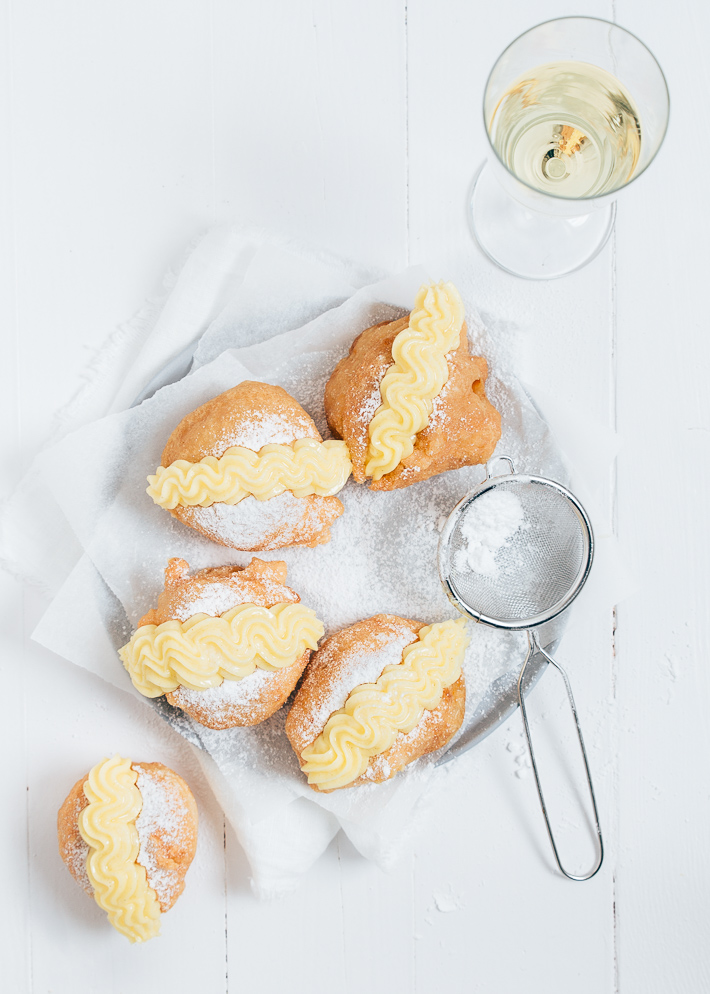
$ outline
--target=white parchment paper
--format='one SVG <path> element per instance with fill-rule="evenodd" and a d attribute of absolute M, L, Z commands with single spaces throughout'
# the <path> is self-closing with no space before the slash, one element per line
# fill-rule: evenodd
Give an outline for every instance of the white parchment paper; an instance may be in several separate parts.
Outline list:
<path fill-rule="evenodd" d="M 166 296 L 110 340 L 90 371 L 86 386 L 61 418 L 61 429 L 81 425 L 39 456 L 2 516 L 1 557 L 16 572 L 41 583 L 53 598 L 33 637 L 53 651 L 136 696 L 196 746 L 205 773 L 248 855 L 258 895 L 273 895 L 292 888 L 341 827 L 361 853 L 385 866 L 398 855 L 404 835 L 414 830 L 430 779 L 440 776 L 434 757 L 421 760 L 389 782 L 319 796 L 307 787 L 283 732 L 285 709 L 257 728 L 207 731 L 161 699 L 151 702 L 135 693 L 116 653 L 146 609 L 155 604 L 169 556 L 185 557 L 194 569 L 229 562 L 244 564 L 252 557 L 211 544 L 155 506 L 145 493 L 146 476 L 155 470 L 168 435 L 185 414 L 246 377 L 282 384 L 306 408 L 327 438 L 322 389 L 334 365 L 364 327 L 408 311 L 427 272 L 416 268 L 383 280 L 298 245 L 229 226 L 209 231 L 168 281 Z M 484 475 L 481 467 L 452 472 L 397 492 L 375 494 L 350 482 L 341 494 L 346 513 L 333 524 L 331 544 L 314 549 L 288 549 L 259 556 L 288 562 L 289 584 L 317 611 L 329 633 L 373 613 L 389 612 L 433 622 L 453 615 L 437 579 L 436 550 L 440 526 L 456 502 Z M 520 472 L 540 473 L 566 482 L 566 470 L 549 429 L 506 366 L 500 336 L 491 337 L 475 315 L 475 301 L 465 299 L 472 349 L 490 359 L 489 395 L 503 415 L 503 436 L 497 452 L 512 456 Z M 470 625 L 471 645 L 466 656 L 467 707 L 463 735 L 479 703 L 501 677 L 519 670 L 522 638 Z M 131 410 L 124 409 L 152 378 L 192 342 L 197 347 L 192 373 Z M 577 432 L 568 433 L 567 454 L 581 469 L 588 468 L 589 444 L 576 445 Z M 614 453 L 605 438 L 597 447 L 599 466 Z M 597 555 L 593 577 L 609 577 Z M 555 423 L 570 426 L 565 411 Z M 613 604 L 618 587 L 604 595 Z M 86 424 L 100 411 L 112 413 Z"/>
<path fill-rule="evenodd" d="M 85 552 L 34 633 L 40 643 L 135 694 L 115 652 L 162 589 L 164 567 L 171 556 L 182 556 L 194 569 L 228 562 L 247 563 L 252 556 L 209 543 L 156 506 L 145 494 L 146 476 L 155 470 L 168 435 L 186 413 L 244 379 L 262 379 L 283 386 L 304 406 L 327 438 L 328 432 L 323 409 L 323 388 L 334 366 L 360 331 L 377 321 L 394 318 L 408 309 L 427 273 L 416 269 L 355 292 L 337 306 L 329 306 L 347 290 L 339 273 L 329 285 L 321 274 L 322 300 L 309 303 L 310 314 L 327 308 L 302 326 L 243 348 L 221 348 L 239 335 L 238 301 L 203 338 L 194 372 L 133 409 L 118 412 L 72 433 L 41 457 L 41 471 Z M 435 775 L 433 758 L 422 759 L 389 782 L 319 796 L 307 786 L 283 731 L 286 708 L 260 726 L 220 731 L 206 730 L 165 702 L 155 705 L 172 725 L 208 755 L 203 765 L 249 856 L 259 892 L 271 894 L 291 885 L 341 826 L 362 853 L 385 864 L 392 859 L 430 777 Z M 439 531 L 451 509 L 484 475 L 477 467 L 449 473 L 400 491 L 375 494 L 351 481 L 340 495 L 346 512 L 333 526 L 331 543 L 314 549 L 294 548 L 257 555 L 288 562 L 288 583 L 315 609 L 329 633 L 375 613 L 386 612 L 433 622 L 453 615 L 438 579 L 436 553 Z M 503 415 L 503 436 L 498 450 L 512 456 L 519 470 L 565 479 L 565 471 L 549 430 L 513 377 L 493 366 L 488 393 Z M 466 656 L 467 722 L 492 681 L 520 666 L 522 638 L 470 625 L 471 644 Z M 245 311 L 253 340 L 259 295 L 259 271 L 251 273 Z M 486 330 L 468 308 L 471 348 L 482 354 L 489 352 Z M 273 266 L 286 266 L 285 256 L 277 263 L 262 270 L 264 295 L 274 279 Z M 77 626 L 77 606 L 81 604 L 82 624 Z"/>

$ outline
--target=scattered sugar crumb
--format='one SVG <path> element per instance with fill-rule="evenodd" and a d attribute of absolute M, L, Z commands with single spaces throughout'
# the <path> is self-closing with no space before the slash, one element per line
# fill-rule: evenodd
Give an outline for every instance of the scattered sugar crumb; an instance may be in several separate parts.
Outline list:
<path fill-rule="evenodd" d="M 437 911 L 446 914 L 455 912 L 461 910 L 465 907 L 464 903 L 461 898 L 451 892 L 434 895 L 434 903 Z"/>

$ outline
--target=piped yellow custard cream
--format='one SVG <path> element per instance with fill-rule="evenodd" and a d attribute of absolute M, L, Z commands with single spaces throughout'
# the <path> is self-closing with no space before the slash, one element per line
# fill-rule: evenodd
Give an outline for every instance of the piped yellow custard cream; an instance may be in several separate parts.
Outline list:
<path fill-rule="evenodd" d="M 198 613 L 184 622 L 171 620 L 158 625 L 144 625 L 137 629 L 127 644 L 118 652 L 137 690 L 146 697 L 157 697 L 175 690 L 180 686 L 193 690 L 203 690 L 218 686 L 225 680 L 241 680 L 259 668 L 272 671 L 291 665 L 308 649 L 315 650 L 325 628 L 313 610 L 297 603 L 281 603 L 270 608 L 249 604 L 240 605 L 216 617 Z"/>
<path fill-rule="evenodd" d="M 392 346 L 393 365 L 388 369 L 380 384 L 381 403 L 368 426 L 369 441 L 365 468 L 367 476 L 376 481 L 393 470 L 412 453 L 417 433 L 427 427 L 433 408 L 433 402 L 449 378 L 446 354 L 459 347 L 464 318 L 464 306 L 453 283 L 441 283 L 423 286 L 418 292 L 408 326 L 395 337 Z"/>
<path fill-rule="evenodd" d="M 141 793 L 136 785 L 137 775 L 129 760 L 116 756 L 111 759 L 105 759 L 92 768 L 82 789 L 89 803 L 79 814 L 78 823 L 80 834 L 89 847 L 86 868 L 96 901 L 107 914 L 112 925 L 132 942 L 144 942 L 160 933 L 160 905 L 156 892 L 149 886 L 145 868 L 137 862 L 140 845 L 136 821 L 142 807 Z"/>
<path fill-rule="evenodd" d="M 196 463 L 178 460 L 167 467 L 160 466 L 155 474 L 148 477 L 147 494 L 161 507 L 171 510 L 177 506 L 209 506 L 215 503 L 235 504 L 250 495 L 261 501 L 266 501 L 289 490 L 298 498 L 312 495 L 333 496 L 343 488 L 351 472 L 351 462 L 345 442 L 335 440 L 319 441 L 305 437 L 290 444 L 266 444 L 258 452 L 238 446 L 229 448 L 219 459 L 209 456 Z"/>
<path fill-rule="evenodd" d="M 376 683 L 360 684 L 350 693 L 343 708 L 331 715 L 319 737 L 301 753 L 303 770 L 307 775 L 309 783 L 322 790 L 332 790 L 347 786 L 360 777 L 367 769 L 370 758 L 386 751 L 393 745 L 398 733 L 409 733 L 418 724 L 426 710 L 434 710 L 441 701 L 445 689 L 460 679 L 465 649 L 468 643 L 464 619 L 434 624 L 420 629 L 418 640 L 404 649 L 401 663 L 386 666 Z"/>

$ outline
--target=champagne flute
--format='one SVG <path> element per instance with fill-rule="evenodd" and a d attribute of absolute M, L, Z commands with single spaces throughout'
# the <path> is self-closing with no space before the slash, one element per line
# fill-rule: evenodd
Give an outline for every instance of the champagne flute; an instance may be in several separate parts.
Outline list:
<path fill-rule="evenodd" d="M 665 76 L 653 55 L 637 37 L 609 21 L 586 17 L 566 17 L 542 23 L 519 36 L 498 58 L 489 76 L 483 100 L 484 122 L 492 153 L 474 178 L 469 215 L 472 231 L 481 248 L 499 267 L 526 279 L 552 279 L 585 266 L 604 246 L 613 228 L 617 194 L 644 173 L 661 146 L 668 125 L 669 99 Z"/>

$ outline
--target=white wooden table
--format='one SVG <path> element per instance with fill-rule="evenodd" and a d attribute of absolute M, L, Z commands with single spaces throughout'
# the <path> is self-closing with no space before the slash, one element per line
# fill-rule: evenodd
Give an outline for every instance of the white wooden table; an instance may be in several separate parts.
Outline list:
<path fill-rule="evenodd" d="M 254 901 L 242 850 L 201 780 L 190 747 L 131 698 L 26 640 L 45 602 L 3 575 L 3 647 L 2 990 L 9 992 L 311 992 L 551 994 L 698 994 L 710 990 L 708 813 L 708 485 L 710 445 L 707 192 L 710 7 L 702 1 L 599 0 L 486 3 L 467 0 L 125 0 L 120 5 L 76 0 L 2 0 L 0 35 L 0 276 L 4 356 L 1 393 L 3 492 L 7 494 L 47 433 L 53 413 L 80 384 L 79 373 L 111 330 L 134 313 L 188 243 L 213 222 L 231 218 L 261 224 L 354 259 L 394 271 L 413 261 L 472 290 L 482 313 L 516 341 L 518 370 L 589 424 L 615 429 L 623 442 L 617 461 L 595 483 L 638 580 L 637 592 L 611 611 L 580 611 L 564 644 L 589 742 L 608 850 L 602 873 L 580 886 L 553 873 L 531 777 L 525 774 L 518 716 L 466 757 L 454 791 L 438 790 L 426 828 L 386 875 L 337 839 L 292 896 L 270 905 Z M 470 240 L 464 215 L 465 189 L 486 152 L 479 108 L 486 75 L 498 53 L 517 33 L 537 22 L 572 12 L 614 19 L 644 38 L 667 72 L 674 107 L 665 147 L 645 178 L 622 199 L 613 240 L 587 270 L 553 283 L 519 282 L 494 268 Z M 165 921 L 161 940 L 130 948 L 72 882 L 56 854 L 55 812 L 73 781 L 111 750 L 172 765 L 194 785 L 202 817 L 201 847 L 184 896 Z M 541 686 L 538 706 L 557 714 L 552 685 Z"/>

